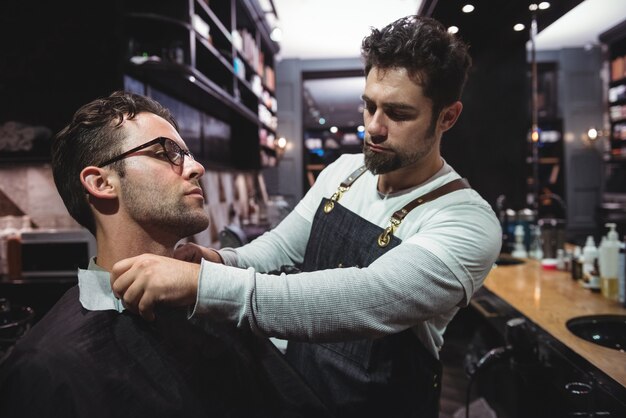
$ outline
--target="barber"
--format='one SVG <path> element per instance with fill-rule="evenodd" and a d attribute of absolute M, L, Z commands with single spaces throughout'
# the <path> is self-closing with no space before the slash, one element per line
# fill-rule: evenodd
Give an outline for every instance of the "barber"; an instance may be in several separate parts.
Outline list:
<path fill-rule="evenodd" d="M 441 135 L 454 126 L 463 108 L 460 98 L 471 62 L 466 45 L 431 18 L 411 16 L 397 20 L 380 30 L 374 29 L 361 43 L 365 65 L 366 83 L 363 95 L 365 135 L 362 154 L 343 155 L 320 174 L 315 184 L 289 215 L 277 227 L 242 248 L 214 250 L 188 244 L 176 251 L 180 260 L 144 255 L 120 261 L 113 268 L 112 287 L 128 308 L 151 320 L 156 304 L 194 306 L 192 317 L 206 317 L 227 321 L 257 333 L 289 340 L 286 356 L 338 416 L 404 416 L 437 417 L 441 382 L 441 365 L 438 359 L 445 329 L 460 307 L 466 306 L 490 270 L 500 250 L 501 229 L 490 205 L 440 156 Z M 277 275 L 265 274 L 286 265 L 297 265 L 303 272 Z M 191 269 L 181 263 L 196 262 Z"/>

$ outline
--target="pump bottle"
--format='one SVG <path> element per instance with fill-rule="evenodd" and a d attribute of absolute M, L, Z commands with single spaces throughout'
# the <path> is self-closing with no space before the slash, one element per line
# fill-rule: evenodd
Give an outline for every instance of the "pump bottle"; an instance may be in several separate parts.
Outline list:
<path fill-rule="evenodd" d="M 583 264 L 583 279 L 585 286 L 593 290 L 599 290 L 600 287 L 598 269 L 598 252 L 593 236 L 588 236 L 582 252 Z"/>
<path fill-rule="evenodd" d="M 608 223 L 604 225 L 610 229 L 599 250 L 600 280 L 601 292 L 603 296 L 611 300 L 618 300 L 618 273 L 619 259 L 620 243 L 618 239 L 618 235 L 615 229 L 616 223 Z"/>

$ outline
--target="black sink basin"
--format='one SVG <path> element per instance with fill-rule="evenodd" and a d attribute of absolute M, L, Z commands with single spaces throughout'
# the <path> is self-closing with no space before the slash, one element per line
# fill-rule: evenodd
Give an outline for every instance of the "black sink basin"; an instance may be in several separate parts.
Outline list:
<path fill-rule="evenodd" d="M 501 254 L 497 259 L 495 263 L 496 265 L 501 266 L 506 266 L 523 264 L 525 261 L 521 259 L 512 257 L 512 256 L 505 254 Z"/>
<path fill-rule="evenodd" d="M 626 315 L 593 315 L 589 316 L 584 316 L 573 318 L 567 321 L 566 326 L 573 334 L 590 342 L 624 352 L 626 352 Z"/>

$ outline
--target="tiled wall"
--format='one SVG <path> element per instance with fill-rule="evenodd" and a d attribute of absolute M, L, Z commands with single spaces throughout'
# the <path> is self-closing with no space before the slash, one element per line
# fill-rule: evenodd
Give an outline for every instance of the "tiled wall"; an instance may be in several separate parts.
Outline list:
<path fill-rule="evenodd" d="M 57 192 L 52 176 L 51 167 L 47 164 L 39 165 L 0 165 L 0 190 L 4 193 L 3 200 L 8 198 L 11 202 L 0 202 L 0 207 L 7 211 L 14 205 L 25 214 L 31 217 L 32 221 L 38 228 L 71 229 L 80 227 L 68 214 L 62 201 Z M 16 214 L 7 212 L 0 215 L 12 215 Z"/>

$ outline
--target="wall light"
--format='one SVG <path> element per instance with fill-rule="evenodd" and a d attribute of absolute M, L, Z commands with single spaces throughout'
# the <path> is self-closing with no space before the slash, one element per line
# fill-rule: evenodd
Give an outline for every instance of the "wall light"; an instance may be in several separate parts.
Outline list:
<path fill-rule="evenodd" d="M 583 139 L 586 139 L 592 142 L 596 141 L 598 139 L 608 137 L 610 136 L 610 132 L 611 131 L 607 130 L 598 129 L 594 127 L 590 127 L 587 131 Z"/>
<path fill-rule="evenodd" d="M 281 149 L 285 149 L 287 145 L 287 141 L 288 142 L 285 137 L 280 137 L 275 140 L 275 144 L 277 148 Z"/>
<path fill-rule="evenodd" d="M 335 126 L 331 126 L 333 127 L 329 127 L 331 128 L 329 129 L 332 134 L 333 132 L 333 134 L 338 132 L 338 128 Z"/>

